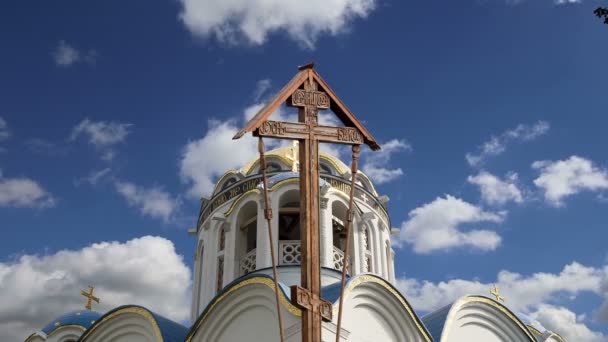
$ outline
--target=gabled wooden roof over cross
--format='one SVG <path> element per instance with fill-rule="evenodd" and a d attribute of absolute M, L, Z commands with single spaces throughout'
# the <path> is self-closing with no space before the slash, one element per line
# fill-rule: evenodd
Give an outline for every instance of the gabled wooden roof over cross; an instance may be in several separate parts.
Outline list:
<path fill-rule="evenodd" d="M 301 286 L 291 286 L 292 302 L 303 310 L 302 319 L 302 342 L 321 342 L 321 321 L 332 321 L 332 304 L 321 297 L 319 210 L 319 142 L 325 142 L 352 145 L 351 184 L 346 230 L 347 240 L 350 233 L 353 215 L 353 200 L 361 144 L 366 144 L 373 150 L 379 150 L 380 146 L 373 137 L 344 104 L 314 69 L 313 63 L 299 67 L 299 71 L 285 87 L 232 138 L 237 139 L 250 132 L 259 137 L 260 166 L 264 187 L 265 215 L 268 228 L 269 241 L 273 241 L 271 225 L 272 211 L 269 207 L 263 137 L 294 140 L 299 141 L 300 189 L 301 277 Z M 269 116 L 284 103 L 293 107 L 298 107 L 298 122 L 285 122 L 268 120 Z M 278 279 L 274 254 L 274 245 L 270 243 L 273 266 L 275 292 L 281 341 L 285 341 L 278 295 Z M 319 125 L 318 112 L 324 109 L 330 109 L 340 120 L 344 126 L 327 126 Z M 348 262 L 344 261 L 342 268 L 341 292 L 336 331 L 340 332 L 343 297 Z M 344 260 L 349 260 L 349 243 L 344 248 Z M 335 339 L 341 338 L 339 332 Z"/>
<path fill-rule="evenodd" d="M 364 143 L 369 146 L 372 150 L 379 150 L 380 146 L 375 139 L 346 106 L 322 78 L 314 69 L 314 62 L 298 67 L 299 71 L 248 123 L 232 138 L 238 139 L 248 132 L 256 134 L 258 129 L 265 123 L 270 115 L 279 108 L 282 103 L 286 102 L 293 106 L 302 106 L 307 105 L 306 101 L 315 101 L 317 106 L 322 109 L 330 109 L 338 117 L 345 127 L 349 127 L 354 129 L 361 134 Z M 313 80 L 319 88 L 314 90 L 319 96 L 309 99 L 305 98 L 307 94 L 301 89 L 307 80 Z M 352 144 L 352 141 L 343 141 L 337 140 L 331 142 Z M 327 101 L 323 99 L 324 95 L 328 97 Z M 296 100 L 294 94 L 298 97 Z"/>

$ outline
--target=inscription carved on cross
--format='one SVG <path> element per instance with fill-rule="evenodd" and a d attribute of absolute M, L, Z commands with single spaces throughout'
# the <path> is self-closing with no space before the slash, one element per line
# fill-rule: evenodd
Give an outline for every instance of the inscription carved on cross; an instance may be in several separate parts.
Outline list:
<path fill-rule="evenodd" d="M 238 139 L 248 132 L 252 132 L 254 136 L 294 140 L 299 141 L 300 205 L 301 248 L 302 257 L 301 268 L 301 286 L 292 286 L 292 303 L 302 309 L 302 342 L 321 342 L 321 320 L 332 321 L 332 304 L 321 297 L 319 213 L 319 156 L 318 143 L 323 142 L 353 145 L 353 167 L 356 174 L 356 165 L 361 144 L 368 144 L 372 150 L 378 150 L 380 147 L 369 133 L 346 107 L 313 68 L 313 63 L 299 68 L 298 74 L 263 108 L 247 124 L 244 128 L 235 135 L 233 139 Z M 298 108 L 298 122 L 287 122 L 266 120 L 282 103 Z M 319 125 L 318 115 L 320 110 L 331 109 L 344 125 L 339 127 Z"/>

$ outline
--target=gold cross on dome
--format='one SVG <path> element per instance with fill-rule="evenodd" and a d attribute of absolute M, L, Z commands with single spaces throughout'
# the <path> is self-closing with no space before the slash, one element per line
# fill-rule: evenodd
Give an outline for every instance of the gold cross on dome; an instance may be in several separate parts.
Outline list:
<path fill-rule="evenodd" d="M 299 146 L 299 142 L 295 139 L 292 144 L 291 153 L 287 158 L 292 162 L 291 168 L 294 173 L 299 172 L 299 158 L 298 154 Z"/>
<path fill-rule="evenodd" d="M 84 307 L 88 310 L 92 310 L 92 302 L 94 301 L 99 304 L 100 302 L 100 298 L 93 296 L 94 288 L 93 286 L 87 286 L 89 287 L 89 291 L 87 292 L 83 290 L 81 290 L 81 295 L 87 298 L 87 303 Z"/>
<path fill-rule="evenodd" d="M 503 296 L 501 296 L 498 288 L 495 283 L 493 286 L 493 288 L 490 288 L 490 294 L 496 297 L 496 301 L 500 301 L 504 302 L 505 300 Z"/>

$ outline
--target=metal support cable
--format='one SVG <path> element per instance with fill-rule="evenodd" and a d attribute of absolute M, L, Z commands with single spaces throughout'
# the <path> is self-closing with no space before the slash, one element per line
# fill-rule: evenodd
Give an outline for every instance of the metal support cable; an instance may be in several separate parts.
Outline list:
<path fill-rule="evenodd" d="M 347 214 L 346 231 L 346 237 L 344 251 L 344 259 L 342 267 L 339 308 L 338 314 L 336 334 L 336 342 L 340 342 L 344 295 L 344 290 L 347 270 L 347 266 L 350 266 L 348 261 L 349 259 L 350 240 L 351 230 L 354 213 L 353 214 L 354 195 L 358 165 L 358 160 L 360 152 L 360 145 L 352 145 L 352 152 L 351 175 L 351 185 L 349 197 L 349 205 Z"/>
<path fill-rule="evenodd" d="M 280 300 L 277 270 L 275 256 L 275 251 L 273 239 L 271 219 L 272 219 L 272 210 L 270 207 L 268 192 L 268 186 L 266 170 L 267 166 L 264 152 L 265 148 L 262 137 L 259 137 L 258 148 L 260 156 L 260 168 L 262 172 L 264 204 L 264 215 L 267 222 L 268 238 L 269 238 L 272 263 L 272 267 L 274 280 L 274 285 L 278 319 L 279 323 L 280 341 L 285 342 L 283 327 L 283 323 L 280 306 Z"/>

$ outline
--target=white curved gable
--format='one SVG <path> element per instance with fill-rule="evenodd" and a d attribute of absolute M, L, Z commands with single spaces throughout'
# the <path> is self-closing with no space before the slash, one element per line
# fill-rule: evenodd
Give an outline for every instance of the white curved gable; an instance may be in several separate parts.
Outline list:
<path fill-rule="evenodd" d="M 105 342 L 109 341 L 116 342 L 162 342 L 162 337 L 160 331 L 156 322 L 150 313 L 146 309 L 135 307 L 127 307 L 116 311 L 103 317 L 99 323 L 91 327 L 82 340 L 84 342 Z"/>
<path fill-rule="evenodd" d="M 518 318 L 502 305 L 486 297 L 474 296 L 469 296 L 461 299 L 453 304 L 445 323 L 441 339 L 441 342 L 479 341 L 490 342 L 535 342 L 535 339 Z"/>
<path fill-rule="evenodd" d="M 42 342 L 46 341 L 44 335 L 40 335 L 39 333 L 35 333 L 26 338 L 25 342 Z"/>
<path fill-rule="evenodd" d="M 50 333 L 47 337 L 46 342 L 73 342 L 77 341 L 84 332 L 84 328 L 79 326 L 65 326 Z"/>
<path fill-rule="evenodd" d="M 272 280 L 265 278 L 250 278 L 235 285 L 210 303 L 210 307 L 202 315 L 195 324 L 193 329 L 186 339 L 186 342 L 231 341 L 276 341 L 279 335 L 276 302 Z M 299 329 L 294 331 L 293 327 L 299 327 L 301 321 L 300 316 L 300 311 L 291 305 L 286 297 L 281 292 L 281 312 L 286 332 L 287 341 L 299 341 Z M 292 333 L 289 333 L 291 327 Z"/>
<path fill-rule="evenodd" d="M 348 341 L 358 342 L 379 341 L 406 341 L 410 342 L 419 341 L 431 341 L 430 335 L 426 331 L 407 302 L 385 281 L 377 277 L 364 275 L 356 278 L 347 288 L 344 306 L 342 326 L 347 333 L 342 336 L 348 335 Z M 334 323 L 337 319 L 337 305 L 334 309 Z"/>

